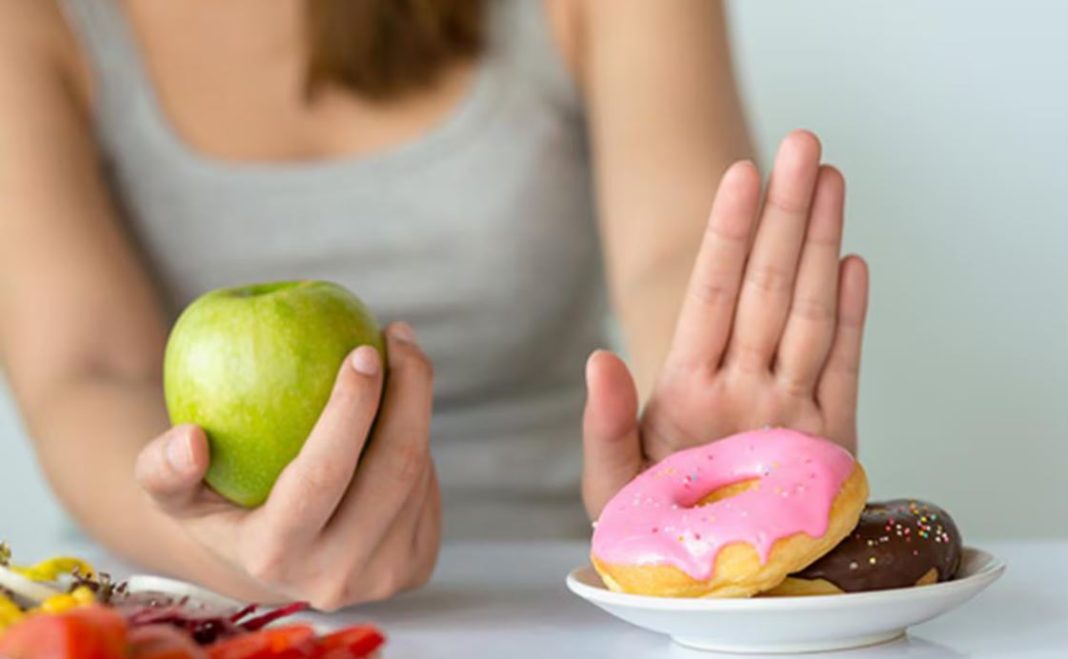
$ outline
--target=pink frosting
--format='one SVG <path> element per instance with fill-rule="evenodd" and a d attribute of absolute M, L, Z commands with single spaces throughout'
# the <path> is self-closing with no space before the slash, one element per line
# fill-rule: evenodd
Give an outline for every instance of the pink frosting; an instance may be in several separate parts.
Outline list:
<path fill-rule="evenodd" d="M 674 565 L 695 579 L 704 580 L 711 578 L 716 557 L 722 548 L 735 542 L 751 543 L 765 564 L 774 541 L 800 532 L 820 538 L 828 529 L 831 506 L 843 483 L 853 471 L 855 460 L 849 452 L 830 441 L 788 429 L 777 428 L 745 432 L 674 454 L 643 472 L 626 486 L 606 505 L 597 521 L 592 540 L 592 554 L 605 563 L 627 565 Z M 732 497 L 702 506 L 695 505 L 711 492 L 731 484 L 759 478 L 759 485 Z"/>

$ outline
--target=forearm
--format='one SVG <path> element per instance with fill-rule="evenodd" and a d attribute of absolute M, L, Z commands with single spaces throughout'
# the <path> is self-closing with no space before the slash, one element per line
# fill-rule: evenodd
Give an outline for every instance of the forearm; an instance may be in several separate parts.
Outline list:
<path fill-rule="evenodd" d="M 84 375 L 56 385 L 43 405 L 24 400 L 24 408 L 41 466 L 55 493 L 82 527 L 105 546 L 147 568 L 194 580 L 235 596 L 253 597 L 257 594 L 250 583 L 238 578 L 213 555 L 187 535 L 177 521 L 161 513 L 134 481 L 134 465 L 139 452 L 149 440 L 169 427 L 158 382 L 137 382 L 99 375 Z"/>
<path fill-rule="evenodd" d="M 733 80 L 725 19 L 718 3 L 698 0 L 661 3 L 588 1 L 586 90 L 597 177 L 598 202 L 608 280 L 642 398 L 650 391 L 669 347 L 677 314 L 703 232 L 717 181 L 733 161 L 751 157 L 751 148 L 740 100 Z"/>
<path fill-rule="evenodd" d="M 627 347 L 643 401 L 651 390 L 671 344 L 675 325 L 705 228 L 715 182 L 733 162 L 752 157 L 744 123 L 740 119 L 723 129 L 725 143 L 709 144 L 699 169 L 676 170 L 673 174 L 676 180 L 646 189 L 648 203 L 661 209 L 646 220 L 649 227 L 642 250 L 643 258 L 632 257 L 617 265 L 614 280 L 615 307 L 623 328 Z M 636 224 L 643 220 L 634 218 Z"/>

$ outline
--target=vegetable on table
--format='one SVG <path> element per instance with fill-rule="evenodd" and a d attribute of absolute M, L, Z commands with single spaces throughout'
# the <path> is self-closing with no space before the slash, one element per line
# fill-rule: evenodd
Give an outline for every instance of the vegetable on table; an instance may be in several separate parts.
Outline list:
<path fill-rule="evenodd" d="M 319 636 L 309 624 L 301 623 L 268 627 L 280 619 L 307 609 L 307 603 L 297 602 L 259 612 L 257 605 L 220 607 L 183 595 L 174 595 L 147 589 L 130 592 L 126 582 L 113 582 L 108 574 L 97 572 L 89 563 L 74 557 L 57 557 L 26 567 L 12 564 L 10 548 L 0 541 L 0 659 L 359 659 L 375 655 L 385 638 L 374 626 L 362 624 Z"/>

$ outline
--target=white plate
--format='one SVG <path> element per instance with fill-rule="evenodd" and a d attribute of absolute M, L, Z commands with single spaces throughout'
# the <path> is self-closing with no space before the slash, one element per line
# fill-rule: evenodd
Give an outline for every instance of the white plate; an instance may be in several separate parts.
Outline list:
<path fill-rule="evenodd" d="M 243 603 L 194 584 L 178 580 L 155 575 L 140 575 L 133 575 L 126 580 L 127 587 L 126 591 L 130 593 L 156 593 L 176 598 L 186 597 L 203 608 L 224 611 L 232 611 L 244 607 Z"/>
<path fill-rule="evenodd" d="M 617 617 L 639 627 L 668 635 L 678 644 L 701 650 L 743 653 L 796 653 L 849 648 L 885 642 L 902 636 L 907 628 L 941 615 L 975 596 L 999 577 L 1005 570 L 1004 563 L 992 555 L 979 549 L 966 547 L 963 551 L 962 564 L 956 579 L 927 586 L 860 593 L 799 597 L 778 597 L 738 599 L 667 598 L 610 592 L 591 566 L 576 568 L 566 578 L 571 591 Z"/>

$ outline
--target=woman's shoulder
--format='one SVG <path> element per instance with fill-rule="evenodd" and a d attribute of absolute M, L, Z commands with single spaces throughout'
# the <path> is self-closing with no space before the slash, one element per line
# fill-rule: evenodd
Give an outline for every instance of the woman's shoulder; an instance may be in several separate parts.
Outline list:
<path fill-rule="evenodd" d="M 586 0 L 542 0 L 542 4 L 552 42 L 552 48 L 556 51 L 572 79 L 579 83 L 583 68 L 581 44 L 582 42 L 580 33 Z"/>
<path fill-rule="evenodd" d="M 490 57 L 511 72 L 512 78 L 526 85 L 537 97 L 569 112 L 579 109 L 582 104 L 581 84 L 582 60 L 579 18 L 581 0 L 495 0 L 485 2 L 489 13 L 487 42 Z"/>
<path fill-rule="evenodd" d="M 0 0 L 0 58 L 10 66 L 0 68 L 10 75 L 20 71 L 26 74 L 54 76 L 56 80 L 69 83 L 77 101 L 84 101 L 88 99 L 89 75 L 75 37 L 57 0 Z"/>

